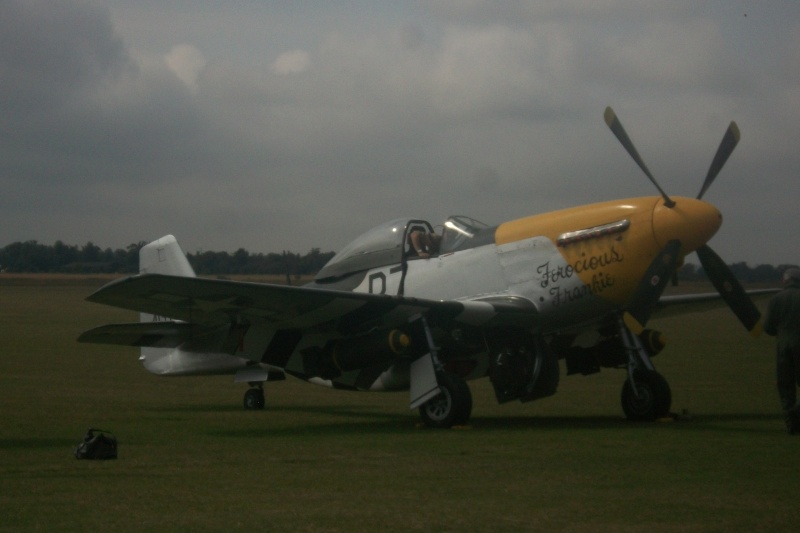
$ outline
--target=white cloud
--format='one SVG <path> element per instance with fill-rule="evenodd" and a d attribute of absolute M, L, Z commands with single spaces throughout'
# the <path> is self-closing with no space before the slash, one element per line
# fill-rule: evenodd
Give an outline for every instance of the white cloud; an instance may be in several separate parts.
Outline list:
<path fill-rule="evenodd" d="M 272 65 L 273 72 L 283 75 L 300 73 L 308 69 L 311 64 L 310 56 L 307 51 L 298 49 L 283 53 L 276 59 Z"/>
<path fill-rule="evenodd" d="M 202 53 L 196 47 L 186 44 L 180 44 L 173 47 L 164 57 L 165 62 L 171 71 L 193 92 L 197 92 L 199 88 L 197 81 L 199 76 L 204 69 L 207 63 Z"/>
<path fill-rule="evenodd" d="M 552 107 L 573 88 L 566 83 L 572 63 L 573 47 L 563 31 L 543 23 L 533 31 L 496 25 L 484 27 L 453 28 L 447 31 L 441 45 L 433 77 L 435 81 L 436 103 L 442 110 L 460 115 L 483 111 L 506 112 L 527 108 L 531 111 L 536 101 Z"/>

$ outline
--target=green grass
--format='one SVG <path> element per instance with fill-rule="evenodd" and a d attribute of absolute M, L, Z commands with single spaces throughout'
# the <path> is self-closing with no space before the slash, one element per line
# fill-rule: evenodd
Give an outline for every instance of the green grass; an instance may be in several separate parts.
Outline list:
<path fill-rule="evenodd" d="M 470 383 L 476 403 L 470 428 L 446 431 L 422 430 L 405 394 L 370 394 L 328 390 L 291 379 L 266 386 L 267 409 L 248 413 L 240 408 L 244 386 L 233 384 L 231 376 L 169 379 L 152 376 L 138 364 L 136 350 L 79 344 L 74 341 L 79 332 L 101 323 L 136 320 L 133 314 L 83 302 L 98 283 L 0 283 L 0 530 L 130 530 L 413 531 L 796 531 L 799 518 L 800 440 L 784 434 L 774 384 L 773 340 L 751 340 L 725 309 L 651 321 L 667 335 L 671 344 L 654 361 L 673 387 L 673 410 L 689 410 L 692 420 L 634 425 L 623 420 L 618 400 L 625 373 L 607 370 L 591 377 L 564 376 L 557 396 L 528 404 L 497 405 L 487 380 Z M 71 452 L 90 425 L 112 430 L 120 440 L 118 461 L 77 461 Z"/>

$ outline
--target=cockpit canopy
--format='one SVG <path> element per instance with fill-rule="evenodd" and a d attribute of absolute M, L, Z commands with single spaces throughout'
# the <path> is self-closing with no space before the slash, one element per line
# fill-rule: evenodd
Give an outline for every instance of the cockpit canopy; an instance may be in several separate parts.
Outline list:
<path fill-rule="evenodd" d="M 423 220 L 407 218 L 399 218 L 374 227 L 354 240 L 338 252 L 316 275 L 315 280 L 319 281 L 340 278 L 349 274 L 392 264 L 400 264 L 409 253 L 408 235 L 413 231 L 434 232 L 433 228 L 429 222 Z M 494 229 L 469 217 L 459 216 L 450 216 L 445 222 L 442 232 L 442 237 L 438 255 L 493 242 Z"/>

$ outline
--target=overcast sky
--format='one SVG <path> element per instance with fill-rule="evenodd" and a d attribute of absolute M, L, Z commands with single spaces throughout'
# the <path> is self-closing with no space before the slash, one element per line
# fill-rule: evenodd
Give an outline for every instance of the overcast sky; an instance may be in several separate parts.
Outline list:
<path fill-rule="evenodd" d="M 0 8 L 0 247 L 22 239 L 117 248 L 172 232 L 187 251 L 335 251 L 373 225 L 401 216 L 423 217 L 438 225 L 449 214 L 466 214 L 490 224 L 550 210 L 598 201 L 658 194 L 603 123 L 603 108 L 612 105 L 660 185 L 671 195 L 696 196 L 726 127 L 734 119 L 742 130 L 741 142 L 705 198 L 722 210 L 725 223 L 710 245 L 729 263 L 800 263 L 798 204 L 800 196 L 800 1 L 493 0 L 367 1 L 170 0 L 2 0 Z"/>

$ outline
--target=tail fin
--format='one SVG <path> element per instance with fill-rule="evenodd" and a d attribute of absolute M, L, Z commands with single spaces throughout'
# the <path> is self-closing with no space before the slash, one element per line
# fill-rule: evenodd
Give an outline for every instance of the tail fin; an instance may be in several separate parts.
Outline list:
<path fill-rule="evenodd" d="M 197 277 L 192 267 L 174 236 L 168 235 L 152 242 L 141 248 L 139 258 L 139 268 L 140 274 L 164 274 L 188 277 Z"/>
<path fill-rule="evenodd" d="M 194 270 L 174 236 L 167 235 L 148 244 L 141 248 L 139 254 L 139 274 L 160 274 L 187 277 L 196 277 Z M 170 374 L 170 354 L 174 351 L 170 348 L 163 348 L 141 347 L 139 359 L 150 372 L 161 374 Z M 140 313 L 140 322 L 158 322 L 166 320 L 165 318 L 145 313 Z"/>
<path fill-rule="evenodd" d="M 141 248 L 139 254 L 139 274 L 160 274 L 187 277 L 196 277 L 194 270 L 174 236 L 167 235 L 148 244 Z M 140 322 L 150 322 L 163 320 L 162 318 L 150 314 L 140 313 Z"/>

